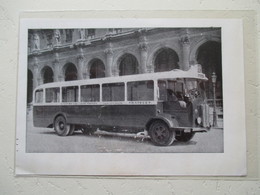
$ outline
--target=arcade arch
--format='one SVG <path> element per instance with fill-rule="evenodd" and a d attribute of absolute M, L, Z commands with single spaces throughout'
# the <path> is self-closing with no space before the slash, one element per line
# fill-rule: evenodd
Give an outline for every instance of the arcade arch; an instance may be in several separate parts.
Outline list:
<path fill-rule="evenodd" d="M 174 69 L 178 69 L 179 67 L 178 61 L 179 63 L 179 58 L 177 54 L 173 49 L 167 48 L 160 48 L 154 55 L 154 72 L 158 72 L 169 71 Z"/>
<path fill-rule="evenodd" d="M 77 80 L 78 76 L 78 72 L 76 66 L 72 63 L 68 62 L 70 63 L 65 64 L 64 69 L 63 67 L 64 75 L 64 80 L 66 81 Z"/>
<path fill-rule="evenodd" d="M 90 69 L 89 71 L 90 77 L 90 79 L 95 78 L 101 78 L 105 77 L 105 66 L 102 60 L 98 59 L 94 59 L 89 63 L 90 67 L 89 65 Z"/>
<path fill-rule="evenodd" d="M 46 66 L 41 70 L 42 82 L 45 83 L 49 83 L 54 81 L 53 78 L 53 71 L 51 67 L 47 66 Z"/>
<path fill-rule="evenodd" d="M 119 58 L 118 62 L 119 66 L 118 65 L 119 70 L 119 74 L 120 76 L 124 75 L 128 75 L 137 74 L 139 73 L 139 65 L 137 59 L 134 55 L 127 53 L 123 55 Z"/>
<path fill-rule="evenodd" d="M 213 72 L 215 72 L 217 76 L 216 91 L 216 98 L 222 99 L 222 63 L 221 58 L 222 60 L 221 53 L 221 44 L 220 42 L 212 41 L 207 41 L 198 47 L 196 58 L 198 64 L 201 64 L 203 73 L 205 73 L 208 79 L 209 78 L 210 79 Z M 206 88 L 207 92 L 209 98 L 212 98 L 213 94 L 209 84 L 208 83 L 207 90 Z"/>

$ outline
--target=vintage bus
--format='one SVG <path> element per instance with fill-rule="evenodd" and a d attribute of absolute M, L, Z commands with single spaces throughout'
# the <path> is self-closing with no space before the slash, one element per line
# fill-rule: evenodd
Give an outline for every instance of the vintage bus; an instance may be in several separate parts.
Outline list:
<path fill-rule="evenodd" d="M 133 75 L 81 80 L 63 82 L 49 83 L 39 86 L 34 90 L 33 101 L 33 123 L 35 127 L 46 127 L 53 128 L 59 136 L 65 136 L 72 135 L 74 131 L 80 130 L 86 134 L 91 134 L 98 129 L 111 132 L 121 132 L 136 133 L 146 131 L 155 145 L 163 146 L 167 146 L 172 144 L 174 140 L 185 142 L 191 140 L 196 132 L 205 132 L 210 129 L 209 118 L 209 108 L 207 104 L 204 86 L 207 79 L 201 71 L 200 65 L 194 65 L 187 71 L 179 70 Z"/>

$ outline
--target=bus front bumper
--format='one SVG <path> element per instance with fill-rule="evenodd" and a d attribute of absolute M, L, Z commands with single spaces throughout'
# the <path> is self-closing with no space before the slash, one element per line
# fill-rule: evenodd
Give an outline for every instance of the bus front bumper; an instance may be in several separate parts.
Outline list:
<path fill-rule="evenodd" d="M 185 134 L 186 133 L 190 133 L 194 132 L 195 133 L 204 132 L 208 132 L 211 128 L 212 127 L 209 127 L 205 128 L 190 128 L 184 129 Z"/>

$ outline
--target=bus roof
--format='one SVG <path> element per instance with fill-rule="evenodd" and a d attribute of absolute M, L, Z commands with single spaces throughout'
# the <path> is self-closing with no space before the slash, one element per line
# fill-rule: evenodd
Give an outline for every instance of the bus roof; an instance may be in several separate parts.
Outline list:
<path fill-rule="evenodd" d="M 108 77 L 91 79 L 79 80 L 68 81 L 56 82 L 49 83 L 38 86 L 35 90 L 41 88 L 50 88 L 62 86 L 74 86 L 90 84 L 94 84 L 113 83 L 122 82 L 137 81 L 148 80 L 169 79 L 175 79 L 190 78 L 202 80 L 208 80 L 206 76 L 202 73 L 201 69 L 201 65 L 197 64 L 198 65 L 192 65 L 188 71 L 186 71 L 178 69 L 174 69 L 170 71 L 162 72 L 150 73 L 140 74 L 121 76 Z"/>

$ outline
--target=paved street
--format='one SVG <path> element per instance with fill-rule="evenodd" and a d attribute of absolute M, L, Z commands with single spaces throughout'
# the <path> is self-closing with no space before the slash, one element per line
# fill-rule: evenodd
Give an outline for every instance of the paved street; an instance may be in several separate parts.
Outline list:
<path fill-rule="evenodd" d="M 27 130 L 27 135 L 26 152 L 45 153 L 118 153 L 116 152 L 132 153 L 136 152 L 141 153 L 212 153 L 218 153 L 223 152 L 223 129 L 213 129 L 206 133 L 197 133 L 191 141 L 184 143 L 176 141 L 170 146 L 164 147 L 154 146 L 147 137 L 140 136 L 138 137 L 134 134 L 123 134 L 109 133 L 99 130 L 93 135 L 85 135 L 80 132 L 76 132 L 71 136 L 61 137 L 56 134 L 53 129 L 45 128 L 37 128 L 33 127 L 30 117 L 28 117 Z"/>

